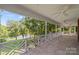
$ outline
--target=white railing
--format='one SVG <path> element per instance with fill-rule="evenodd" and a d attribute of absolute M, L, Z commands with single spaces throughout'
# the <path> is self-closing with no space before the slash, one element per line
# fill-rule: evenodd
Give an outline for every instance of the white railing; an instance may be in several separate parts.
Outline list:
<path fill-rule="evenodd" d="M 17 53 L 19 54 L 20 53 L 16 50 L 20 50 L 23 46 L 25 51 L 28 49 L 28 46 L 25 45 L 27 45 L 27 41 L 25 40 L 21 41 L 23 42 L 18 43 L 18 48 L 17 45 L 15 49 L 14 47 L 13 49 L 8 46 L 3 45 L 8 43 L 2 43 L 3 47 L 2 49 L 1 47 L 0 54 L 7 55 L 13 55 Z M 37 41 L 36 43 L 38 47 L 39 46 L 41 42 L 42 43 L 45 41 L 51 40 L 58 39 L 58 37 L 62 36 L 62 33 L 60 32 L 56 33 L 49 33 L 46 37 L 45 39 L 45 35 L 40 35 L 36 37 Z M 6 53 L 3 51 L 7 50 Z M 14 40 L 14 42 L 15 42 L 15 41 Z M 1 44 L 0 43 L 0 45 L 1 45 Z M 9 50 L 11 51 L 8 51 Z"/>
<path fill-rule="evenodd" d="M 24 44 L 24 40 L 22 40 L 23 41 L 18 43 L 18 47 L 17 46 L 15 48 L 11 48 L 11 46 L 15 46 L 15 44 L 12 45 L 10 46 L 6 46 L 6 44 L 8 44 L 8 42 L 5 43 L 0 43 L 0 45 L 1 47 L 0 47 L 0 53 L 1 55 L 12 55 L 19 52 L 18 52 L 15 51 L 18 50 L 23 47 Z M 16 42 L 16 41 L 15 41 Z M 2 46 L 1 45 L 2 45 Z"/>
<path fill-rule="evenodd" d="M 62 33 L 60 32 L 56 33 L 51 33 L 47 34 L 46 38 L 45 35 L 42 35 L 38 36 L 37 40 L 38 39 L 37 45 L 38 43 L 38 46 L 41 42 L 42 43 L 46 41 L 52 40 L 59 39 L 60 36 L 62 36 Z"/>
<path fill-rule="evenodd" d="M 53 40 L 63 35 L 61 34 L 63 33 L 59 32 L 57 33 L 50 33 L 48 34 L 49 40 Z"/>

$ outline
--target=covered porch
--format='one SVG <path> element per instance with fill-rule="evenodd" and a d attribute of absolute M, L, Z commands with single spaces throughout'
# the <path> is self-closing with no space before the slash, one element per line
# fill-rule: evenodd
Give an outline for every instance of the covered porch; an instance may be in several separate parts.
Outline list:
<path fill-rule="evenodd" d="M 78 56 L 79 52 L 79 5 L 71 4 L 72 5 L 58 4 L 54 4 L 56 5 L 50 4 L 51 5 L 45 4 L 47 5 L 37 4 L 33 5 L 27 4 L 23 4 L 25 5 L 0 5 L 1 10 L 2 9 L 6 9 L 5 10 L 13 12 L 24 15 L 24 16 L 28 16 L 34 18 L 38 20 L 44 21 L 44 34 L 43 38 L 40 34 L 40 36 L 38 36 L 37 41 L 38 39 L 37 43 L 37 47 L 33 48 L 31 48 L 31 49 L 27 47 L 27 43 L 25 40 L 24 43 L 25 43 L 23 47 L 21 49 L 23 50 L 20 50 L 16 53 L 15 52 L 15 56 L 17 54 L 22 55 L 51 55 L 49 54 L 54 55 L 61 55 L 72 54 L 76 55 L 77 54 Z M 52 32 L 48 31 L 48 23 L 53 24 L 55 24 L 55 28 L 56 28 L 54 32 Z"/>

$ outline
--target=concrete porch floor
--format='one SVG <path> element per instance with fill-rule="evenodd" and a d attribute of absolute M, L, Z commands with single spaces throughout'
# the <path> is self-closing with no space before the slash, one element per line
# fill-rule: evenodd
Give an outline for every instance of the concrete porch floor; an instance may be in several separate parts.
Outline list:
<path fill-rule="evenodd" d="M 79 42 L 77 40 L 77 36 L 75 35 L 70 36 L 68 35 L 64 35 L 62 36 L 61 36 L 57 38 L 50 40 L 47 41 L 40 44 L 39 47 L 37 47 L 33 49 L 30 50 L 29 53 L 24 53 L 20 55 L 28 55 L 26 54 L 31 55 L 78 55 L 79 53 Z"/>

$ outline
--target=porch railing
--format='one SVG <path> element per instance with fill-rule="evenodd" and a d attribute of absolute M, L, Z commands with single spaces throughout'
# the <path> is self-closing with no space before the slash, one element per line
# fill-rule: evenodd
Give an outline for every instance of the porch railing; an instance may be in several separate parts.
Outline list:
<path fill-rule="evenodd" d="M 22 40 L 22 42 L 17 42 L 19 44 L 16 47 L 12 48 L 13 46 L 15 46 L 15 44 L 11 44 L 11 46 L 9 46 L 7 45 L 8 44 L 8 42 L 7 43 L 0 43 L 0 45 L 1 47 L 0 47 L 0 53 L 1 55 L 13 55 L 19 52 L 17 52 L 18 50 L 20 50 L 20 48 L 22 48 L 24 46 L 24 40 Z M 13 41 L 16 42 L 16 41 Z M 7 45 L 7 46 L 6 46 Z M 17 50 L 17 51 L 16 51 Z"/>
<path fill-rule="evenodd" d="M 23 39 L 20 42 L 17 42 L 19 44 L 15 48 L 12 48 L 11 46 L 15 46 L 15 44 L 12 44 L 11 46 L 8 46 L 7 44 L 8 44 L 8 42 L 7 43 L 0 43 L 0 53 L 1 55 L 16 55 L 27 51 L 28 47 L 27 47 L 27 41 Z M 36 43 L 37 43 L 37 45 L 40 45 L 40 43 L 43 43 L 44 41 L 47 41 L 47 40 L 54 40 L 54 39 L 58 39 L 58 37 L 62 35 L 62 33 L 50 33 L 46 36 L 46 38 L 45 38 L 45 35 L 41 35 L 36 38 L 37 39 L 37 42 Z M 13 42 L 16 42 L 16 41 L 13 41 Z M 22 51 L 21 49 L 23 49 Z M 7 46 L 6 45 L 7 45 Z"/>

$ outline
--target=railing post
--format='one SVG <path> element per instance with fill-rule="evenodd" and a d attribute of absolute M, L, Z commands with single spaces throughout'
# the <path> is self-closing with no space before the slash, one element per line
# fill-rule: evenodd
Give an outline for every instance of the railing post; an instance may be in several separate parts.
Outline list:
<path fill-rule="evenodd" d="M 28 53 L 27 41 L 25 38 L 25 52 Z"/>

